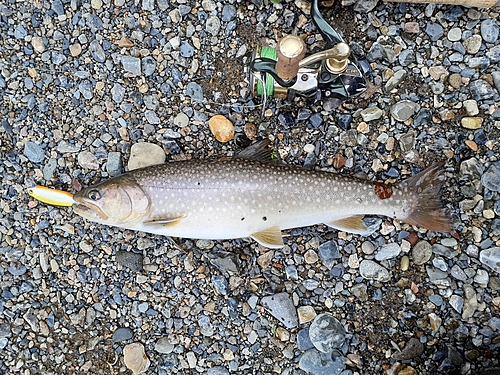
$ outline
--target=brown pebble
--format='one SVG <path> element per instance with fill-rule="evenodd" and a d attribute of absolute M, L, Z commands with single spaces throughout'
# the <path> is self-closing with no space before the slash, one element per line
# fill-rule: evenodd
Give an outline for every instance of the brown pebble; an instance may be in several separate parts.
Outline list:
<path fill-rule="evenodd" d="M 419 22 L 406 22 L 404 26 L 404 31 L 408 33 L 411 33 L 416 34 L 420 32 Z"/>
<path fill-rule="evenodd" d="M 69 49 L 72 56 L 75 57 L 79 56 L 82 50 L 82 48 L 80 44 L 79 43 L 75 43 L 75 44 L 70 45 Z"/>
<path fill-rule="evenodd" d="M 448 81 L 451 86 L 456 89 L 460 88 L 462 85 L 462 79 L 461 75 L 457 73 L 454 73 L 449 76 Z"/>
<path fill-rule="evenodd" d="M 417 242 L 419 238 L 417 232 L 413 231 L 414 232 L 410 232 L 410 233 L 406 238 L 406 239 L 413 247 Z"/>
<path fill-rule="evenodd" d="M 336 154 L 334 158 L 333 163 L 334 168 L 339 169 L 343 167 L 345 165 L 346 159 L 343 155 L 339 154 Z"/>
<path fill-rule="evenodd" d="M 121 39 L 116 42 L 116 44 L 120 47 L 122 47 L 129 48 L 134 46 L 133 42 L 132 42 L 127 38 L 124 35 Z"/>
<path fill-rule="evenodd" d="M 255 140 L 256 135 L 258 130 L 256 125 L 252 123 L 246 123 L 244 127 L 244 132 L 247 137 L 251 140 Z"/>
<path fill-rule="evenodd" d="M 230 141 L 234 136 L 234 127 L 231 121 L 226 118 L 225 116 L 221 115 L 214 115 L 209 121 L 209 126 L 210 130 L 215 137 L 218 141 L 224 143 Z"/>
<path fill-rule="evenodd" d="M 478 146 L 474 141 L 470 140 L 466 140 L 465 143 L 470 149 L 476 152 L 478 150 Z"/>

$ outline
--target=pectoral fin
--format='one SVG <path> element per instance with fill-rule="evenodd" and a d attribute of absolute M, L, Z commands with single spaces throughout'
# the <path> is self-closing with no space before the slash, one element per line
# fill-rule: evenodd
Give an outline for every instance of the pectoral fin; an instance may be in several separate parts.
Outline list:
<path fill-rule="evenodd" d="M 274 249 L 283 247 L 284 245 L 282 236 L 281 231 L 279 226 L 275 226 L 265 230 L 251 234 L 250 237 L 263 246 Z"/>
<path fill-rule="evenodd" d="M 163 218 L 160 218 L 153 220 L 142 223 L 146 226 L 157 226 L 166 227 L 175 225 L 179 223 L 185 216 L 183 215 L 181 216 L 175 216 Z"/>
<path fill-rule="evenodd" d="M 374 232 L 363 222 L 363 215 L 355 215 L 348 217 L 339 219 L 326 223 L 325 224 L 336 229 L 352 233 L 363 235 L 368 235 Z"/>

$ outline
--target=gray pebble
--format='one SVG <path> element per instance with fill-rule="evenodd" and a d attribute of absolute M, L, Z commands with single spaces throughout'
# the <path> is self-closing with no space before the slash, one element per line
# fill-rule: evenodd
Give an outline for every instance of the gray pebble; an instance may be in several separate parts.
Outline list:
<path fill-rule="evenodd" d="M 121 59 L 122 64 L 125 71 L 128 72 L 132 73 L 136 75 L 141 75 L 141 62 L 140 58 L 136 57 L 126 56 L 122 56 Z"/>
<path fill-rule="evenodd" d="M 261 303 L 268 312 L 277 319 L 284 324 L 286 328 L 290 329 L 296 327 L 298 324 L 298 319 L 297 312 L 294 305 L 292 301 L 287 293 L 283 292 L 270 296 L 266 296 L 261 299 Z"/>
<path fill-rule="evenodd" d="M 343 370 L 345 366 L 345 358 L 337 352 L 334 356 L 332 353 L 323 353 L 315 349 L 310 349 L 301 356 L 299 362 L 299 368 L 311 375 L 339 375 Z M 359 2 L 364 4 L 364 1 Z"/>
<path fill-rule="evenodd" d="M 104 63 L 106 59 L 106 56 L 104 50 L 101 45 L 100 43 L 95 40 L 94 40 L 90 43 L 89 50 L 90 52 L 95 61 L 100 63 Z"/>
<path fill-rule="evenodd" d="M 206 31 L 214 36 L 216 36 L 219 32 L 221 26 L 221 22 L 219 18 L 216 16 L 212 16 L 208 18 L 206 22 Z"/>
<path fill-rule="evenodd" d="M 211 279 L 213 285 L 216 291 L 219 295 L 228 295 L 229 291 L 228 288 L 229 288 L 227 280 L 224 276 L 220 275 L 213 275 Z"/>
<path fill-rule="evenodd" d="M 225 367 L 221 366 L 215 366 L 208 369 L 206 374 L 209 375 L 227 375 L 231 374 L 229 372 Z"/>
<path fill-rule="evenodd" d="M 180 46 L 180 52 L 182 57 L 188 58 L 194 56 L 194 52 L 195 53 L 194 49 L 189 43 L 185 41 L 181 41 Z"/>
<path fill-rule="evenodd" d="M 404 122 L 414 115 L 420 109 L 420 105 L 416 103 L 409 100 L 402 100 L 395 104 L 391 108 L 391 115 L 398 121 Z"/>
<path fill-rule="evenodd" d="M 497 45 L 487 50 L 485 56 L 490 59 L 491 63 L 499 63 L 500 61 L 500 45 Z"/>
<path fill-rule="evenodd" d="M 113 334 L 112 339 L 113 343 L 117 343 L 121 342 L 126 341 L 133 338 L 134 336 L 133 332 L 130 328 L 123 327 L 116 329 L 116 330 Z"/>
<path fill-rule="evenodd" d="M 112 88 L 111 91 L 112 98 L 116 103 L 120 103 L 123 101 L 125 93 L 125 88 L 121 85 L 119 83 L 115 83 Z"/>
<path fill-rule="evenodd" d="M 309 328 L 303 328 L 298 332 L 297 337 L 297 348 L 300 350 L 305 351 L 314 348 L 314 346 L 310 339 L 309 334 Z"/>
<path fill-rule="evenodd" d="M 364 259 L 366 260 L 361 261 L 359 269 L 361 276 L 369 280 L 376 280 L 384 282 L 389 281 L 391 277 L 389 271 L 384 267 L 373 261 Z"/>
<path fill-rule="evenodd" d="M 479 257 L 481 263 L 499 274 L 500 274 L 500 247 L 494 247 L 487 249 L 480 252 Z"/>
<path fill-rule="evenodd" d="M 149 56 L 147 56 L 142 59 L 141 64 L 142 62 L 142 71 L 146 77 L 150 76 L 154 74 L 156 70 L 156 61 L 153 57 Z"/>
<path fill-rule="evenodd" d="M 79 83 L 78 89 L 85 99 L 89 100 L 93 98 L 93 87 L 91 82 L 87 80 L 85 80 Z"/>
<path fill-rule="evenodd" d="M 432 22 L 428 22 L 426 26 L 425 32 L 427 33 L 432 41 L 436 41 L 440 39 L 444 34 L 444 30 L 442 26 L 440 24 Z"/>
<path fill-rule="evenodd" d="M 402 83 L 405 78 L 407 74 L 406 70 L 402 69 L 400 70 L 399 70 L 389 79 L 385 85 L 385 92 L 389 92 L 396 88 Z"/>
<path fill-rule="evenodd" d="M 82 146 L 72 144 L 65 141 L 61 141 L 57 146 L 57 148 L 56 148 L 58 152 L 63 154 L 66 153 L 76 153 L 80 151 L 81 147 Z"/>
<path fill-rule="evenodd" d="M 381 118 L 383 113 L 381 109 L 375 106 L 374 107 L 370 107 L 366 108 L 361 111 L 360 110 L 360 114 L 363 119 L 363 121 L 367 122 L 375 120 Z"/>
<path fill-rule="evenodd" d="M 383 246 L 377 251 L 375 255 L 375 259 L 378 261 L 390 259 L 397 257 L 401 252 L 401 248 L 399 244 L 395 243 L 390 243 Z"/>
<path fill-rule="evenodd" d="M 146 110 L 144 114 L 145 117 L 148 122 L 148 123 L 153 125 L 156 124 L 160 124 L 161 122 L 160 118 L 157 115 L 154 111 L 150 110 Z"/>
<path fill-rule="evenodd" d="M 337 263 L 339 258 L 341 258 L 340 253 L 336 244 L 334 241 L 327 241 L 319 246 L 318 250 L 319 256 L 324 266 L 330 269 Z"/>
<path fill-rule="evenodd" d="M 25 28 L 21 25 L 20 25 L 16 27 L 14 31 L 14 36 L 16 39 L 23 40 L 27 36 L 27 32 Z"/>
<path fill-rule="evenodd" d="M 329 313 L 324 313 L 316 316 L 309 328 L 309 337 L 314 346 L 320 351 L 324 353 L 331 353 L 333 349 L 341 348 L 346 338 L 346 333 L 344 328 L 338 320 Z"/>
<path fill-rule="evenodd" d="M 143 255 L 135 252 L 119 250 L 116 254 L 116 262 L 121 265 L 128 268 L 134 272 L 139 272 L 143 270 Z"/>
<path fill-rule="evenodd" d="M 57 167 L 57 160 L 55 159 L 49 159 L 49 161 L 44 165 L 43 170 L 43 176 L 46 181 L 51 180 L 55 171 Z"/>
<path fill-rule="evenodd" d="M 123 168 L 121 153 L 112 151 L 108 153 L 108 157 L 106 165 L 106 170 L 111 177 L 119 176 L 122 172 Z"/>
<path fill-rule="evenodd" d="M 159 353 L 164 354 L 168 354 L 173 352 L 175 346 L 171 343 L 169 338 L 167 337 L 161 337 L 155 344 L 155 350 Z"/>
<path fill-rule="evenodd" d="M 27 269 L 23 264 L 17 263 L 11 263 L 11 265 L 7 269 L 10 274 L 14 276 L 21 276 L 25 274 L 27 270 Z"/>
<path fill-rule="evenodd" d="M 500 191 L 500 163 L 496 162 L 498 163 L 491 164 L 484 174 L 482 175 L 481 180 L 482 183 L 485 188 L 492 191 Z"/>
<path fill-rule="evenodd" d="M 463 308 L 464 302 L 463 298 L 457 295 L 452 295 L 450 298 L 449 302 L 453 309 L 459 313 L 461 313 Z"/>
<path fill-rule="evenodd" d="M 43 148 L 39 145 L 31 141 L 27 141 L 25 145 L 23 154 L 32 162 L 35 163 L 40 163 L 44 160 L 45 156 L 45 154 Z"/>
<path fill-rule="evenodd" d="M 198 83 L 194 82 L 190 82 L 189 84 L 188 82 L 185 92 L 185 94 L 190 97 L 194 103 L 202 103 L 204 98 L 203 94 L 203 90 L 202 88 Z"/>
<path fill-rule="evenodd" d="M 228 22 L 232 20 L 236 17 L 236 9 L 234 5 L 230 4 L 226 4 L 223 6 L 222 13 L 222 21 L 224 22 Z"/>
<path fill-rule="evenodd" d="M 499 28 L 497 24 L 497 20 L 493 19 L 485 19 L 485 20 L 481 22 L 481 24 L 480 29 L 482 38 L 483 38 L 486 43 L 494 43 L 497 41 L 499 34 Z"/>
<path fill-rule="evenodd" d="M 491 99 L 495 94 L 494 90 L 489 83 L 484 80 L 480 79 L 470 82 L 469 89 L 472 96 L 476 101 L 480 101 L 488 99 Z"/>

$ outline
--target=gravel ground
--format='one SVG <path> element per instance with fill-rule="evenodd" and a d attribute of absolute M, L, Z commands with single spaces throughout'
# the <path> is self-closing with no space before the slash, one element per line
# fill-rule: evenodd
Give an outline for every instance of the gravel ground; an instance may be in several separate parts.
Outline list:
<path fill-rule="evenodd" d="M 371 70 L 366 76 L 373 85 L 365 95 L 343 103 L 332 98 L 269 100 L 263 119 L 259 99 L 252 98 L 243 71 L 257 45 L 272 45 L 281 33 L 305 34 L 308 48 L 321 47 L 322 39 L 303 10 L 308 5 L 300 0 L 273 4 L 267 1 L 65 0 L 23 2 L 7 0 L 0 3 L 1 181 L 0 242 L 0 374 L 101 374 L 143 372 L 150 374 L 469 374 L 488 367 L 500 366 L 500 162 L 498 153 L 500 129 L 500 51 L 498 11 L 442 5 L 413 5 L 372 1 L 334 1 L 324 14 Z M 232 241 L 198 241 L 160 237 L 84 222 L 68 208 L 53 208 L 30 199 L 25 189 L 40 184 L 73 192 L 145 161 L 177 160 L 234 154 L 254 138 L 270 137 L 283 161 L 386 182 L 400 181 L 437 160 L 447 160 L 443 197 L 458 223 L 456 236 L 436 234 L 386 219 L 375 221 L 380 229 L 368 238 L 334 231 L 323 225 L 287 231 L 284 249 L 271 251 L 245 239 Z M 221 113 L 235 125 L 235 141 L 220 144 L 209 129 L 208 119 Z"/>

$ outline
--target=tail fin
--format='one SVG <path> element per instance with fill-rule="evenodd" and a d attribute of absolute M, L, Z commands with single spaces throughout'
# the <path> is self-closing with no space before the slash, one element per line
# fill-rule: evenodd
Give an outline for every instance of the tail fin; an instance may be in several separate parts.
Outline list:
<path fill-rule="evenodd" d="M 414 198 L 413 208 L 406 218 L 401 219 L 409 224 L 440 232 L 451 232 L 454 230 L 451 218 L 444 208 L 441 198 L 440 191 L 444 182 L 444 172 L 442 168 L 445 163 L 441 162 L 432 165 L 423 171 L 412 177 L 400 183 L 399 187 L 407 191 L 408 195 Z"/>

